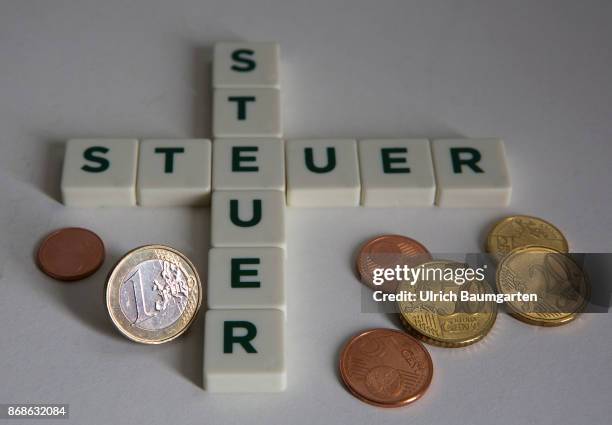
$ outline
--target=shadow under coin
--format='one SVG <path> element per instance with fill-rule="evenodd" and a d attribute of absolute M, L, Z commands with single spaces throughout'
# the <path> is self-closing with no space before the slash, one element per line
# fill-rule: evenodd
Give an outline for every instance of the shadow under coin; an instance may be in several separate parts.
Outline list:
<path fill-rule="evenodd" d="M 119 339 L 124 339 L 115 329 L 109 316 L 106 307 L 105 295 L 104 291 L 106 278 L 108 272 L 114 265 L 119 258 L 119 255 L 112 255 L 107 257 L 102 267 L 95 273 L 91 276 L 81 281 L 73 282 L 57 282 L 63 287 L 61 290 L 61 301 L 69 312 L 73 314 L 80 321 L 96 331 L 113 337 Z"/>

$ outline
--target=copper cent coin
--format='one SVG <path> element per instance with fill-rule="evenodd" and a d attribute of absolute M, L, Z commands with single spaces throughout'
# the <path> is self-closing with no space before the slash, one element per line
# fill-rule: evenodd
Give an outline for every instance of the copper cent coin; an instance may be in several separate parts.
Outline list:
<path fill-rule="evenodd" d="M 362 282 L 374 289 L 381 290 L 388 293 L 396 293 L 398 282 L 394 281 L 388 281 L 380 285 L 373 284 L 374 270 L 378 268 L 394 268 L 399 265 L 413 267 L 431 260 L 431 255 L 425 246 L 413 239 L 399 235 L 381 235 L 370 240 L 363 244 L 359 252 L 357 259 L 357 271 Z"/>
<path fill-rule="evenodd" d="M 105 250 L 103 242 L 95 233 L 87 229 L 74 227 L 56 230 L 47 236 L 40 245 L 37 254 L 37 262 L 40 269 L 46 274 L 55 279 L 65 281 L 73 281 L 82 279 L 89 276 L 99 269 L 105 259 Z"/>
<path fill-rule="evenodd" d="M 426 348 L 416 339 L 400 331 L 391 329 L 373 329 L 361 333 L 353 337 L 345 346 L 340 356 L 339 368 L 341 376 L 345 384 L 352 394 L 364 402 L 381 407 L 399 407 L 412 402 L 421 397 L 430 385 L 433 374 L 433 367 L 432 360 Z"/>

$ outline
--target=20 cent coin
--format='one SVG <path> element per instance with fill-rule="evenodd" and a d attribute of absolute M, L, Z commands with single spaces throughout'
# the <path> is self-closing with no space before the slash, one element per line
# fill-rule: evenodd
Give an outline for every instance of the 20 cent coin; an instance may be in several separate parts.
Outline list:
<path fill-rule="evenodd" d="M 590 285 L 587 274 L 583 270 L 569 255 L 546 247 L 526 247 L 516 249 L 505 256 L 498 267 L 496 280 L 498 293 L 503 294 L 520 293 L 537 296 L 536 300 L 506 302 L 507 311 L 516 318 L 530 324 L 544 326 L 557 326 L 573 321 L 586 306 L 590 297 Z"/>

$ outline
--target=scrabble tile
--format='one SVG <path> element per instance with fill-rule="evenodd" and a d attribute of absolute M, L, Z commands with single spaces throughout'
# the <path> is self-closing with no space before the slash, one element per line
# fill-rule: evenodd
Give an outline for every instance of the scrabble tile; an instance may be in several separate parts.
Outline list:
<path fill-rule="evenodd" d="M 284 264 L 284 250 L 277 248 L 212 248 L 209 252 L 207 289 L 208 293 L 207 299 L 209 308 L 214 309 L 277 309 L 285 311 L 286 305 L 285 295 Z"/>
<path fill-rule="evenodd" d="M 214 88 L 274 87 L 280 87 L 279 78 L 279 47 L 277 43 L 265 42 L 223 42 L 214 44 L 213 83 Z"/>
<path fill-rule="evenodd" d="M 277 392 L 284 391 L 286 387 L 285 326 L 284 314 L 278 310 L 210 310 L 206 313 L 205 324 L 203 375 L 204 388 L 211 392 Z"/>
<path fill-rule="evenodd" d="M 280 103 L 280 93 L 278 89 L 270 88 L 248 88 L 236 89 L 222 88 L 214 90 L 213 111 L 213 132 L 215 138 L 234 138 L 249 137 L 272 138 L 282 138 Z"/>
<path fill-rule="evenodd" d="M 132 139 L 74 139 L 67 142 L 61 184 L 61 191 L 64 204 L 68 206 L 90 207 L 136 206 L 135 188 L 136 182 L 138 150 L 138 140 Z"/>
<path fill-rule="evenodd" d="M 149 207 L 172 206 L 203 206 L 209 204 L 211 188 L 211 141 L 204 139 L 180 139 L 158 140 L 141 140 L 139 151 L 138 176 L 136 189 L 138 205 Z"/>
<path fill-rule="evenodd" d="M 358 144 L 361 184 L 361 205 L 369 207 L 402 207 L 425 206 L 433 205 L 435 194 L 435 180 L 429 141 L 425 139 L 373 139 L 371 140 L 360 140 Z"/>
<path fill-rule="evenodd" d="M 289 140 L 286 144 L 287 192 L 287 202 L 288 206 L 307 207 L 325 207 L 358 206 L 360 199 L 360 182 L 356 140 L 349 139 L 330 139 L 308 140 Z"/>
<path fill-rule="evenodd" d="M 511 185 L 506 163 L 505 152 L 503 141 L 499 139 L 440 139 L 432 141 L 432 150 L 437 187 L 436 204 L 442 207 L 499 207 L 508 205 L 511 194 Z"/>
<path fill-rule="evenodd" d="M 212 196 L 211 217 L 211 243 L 213 247 L 285 247 L 285 198 L 283 192 L 270 190 L 268 191 L 214 191 Z"/>
<path fill-rule="evenodd" d="M 254 189 L 277 190 L 285 191 L 285 171 L 284 142 L 280 139 L 218 139 L 214 141 L 213 166 L 213 190 L 250 190 Z"/>

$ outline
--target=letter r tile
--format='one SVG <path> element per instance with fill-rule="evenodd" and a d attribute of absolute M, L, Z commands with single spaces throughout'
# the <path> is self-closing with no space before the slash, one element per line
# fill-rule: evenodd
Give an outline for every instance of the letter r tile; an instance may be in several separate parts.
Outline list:
<path fill-rule="evenodd" d="M 205 324 L 204 356 L 203 373 L 204 388 L 211 392 L 231 392 L 235 393 L 254 392 L 283 392 L 286 386 L 285 335 L 285 320 L 283 312 L 276 310 L 255 310 L 241 309 L 239 310 L 210 310 L 206 313 Z"/>
<path fill-rule="evenodd" d="M 510 200 L 511 192 L 511 186 L 503 141 L 499 139 L 440 139 L 432 141 L 432 150 L 437 187 L 436 204 L 441 207 L 500 207 L 507 206 Z"/>

